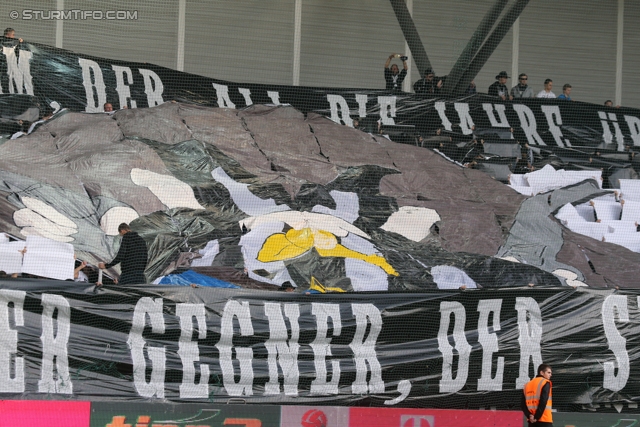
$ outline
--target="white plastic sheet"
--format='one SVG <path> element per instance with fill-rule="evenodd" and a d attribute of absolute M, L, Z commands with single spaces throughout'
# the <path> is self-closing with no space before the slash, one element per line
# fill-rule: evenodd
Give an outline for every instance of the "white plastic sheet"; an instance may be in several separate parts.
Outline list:
<path fill-rule="evenodd" d="M 30 274 L 53 279 L 62 280 L 73 279 L 75 258 L 73 245 L 66 243 L 56 241 L 38 236 L 27 236 L 26 245 L 27 249 L 23 259 L 22 273 Z"/>
<path fill-rule="evenodd" d="M 23 255 L 21 251 L 25 248 L 25 241 L 20 241 L 8 242 L 8 238 L 6 242 L 0 242 L 0 271 L 3 271 L 8 274 L 21 273 L 22 269 Z"/>

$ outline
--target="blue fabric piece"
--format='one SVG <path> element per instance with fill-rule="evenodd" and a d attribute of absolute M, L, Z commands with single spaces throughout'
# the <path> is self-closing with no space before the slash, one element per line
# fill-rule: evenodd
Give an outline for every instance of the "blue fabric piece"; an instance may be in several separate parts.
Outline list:
<path fill-rule="evenodd" d="M 192 284 L 196 284 L 200 286 L 223 288 L 240 288 L 239 286 L 211 277 L 197 273 L 191 270 L 189 270 L 179 274 L 166 275 L 158 284 L 165 285 L 189 286 Z"/>

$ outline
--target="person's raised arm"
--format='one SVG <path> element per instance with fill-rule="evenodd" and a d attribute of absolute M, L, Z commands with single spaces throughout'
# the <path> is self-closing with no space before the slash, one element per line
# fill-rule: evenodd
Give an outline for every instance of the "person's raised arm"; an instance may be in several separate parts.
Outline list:
<path fill-rule="evenodd" d="M 391 60 L 397 55 L 395 54 L 391 54 L 388 58 L 385 64 L 384 68 L 387 69 L 389 68 Z"/>
<path fill-rule="evenodd" d="M 82 261 L 80 265 L 74 269 L 74 279 L 77 279 L 79 276 L 79 272 L 88 264 L 84 261 Z"/>
<path fill-rule="evenodd" d="M 408 68 L 407 60 L 405 60 L 403 59 L 403 66 L 405 71 L 409 69 Z M 404 58 L 406 57 L 402 57 Z"/>

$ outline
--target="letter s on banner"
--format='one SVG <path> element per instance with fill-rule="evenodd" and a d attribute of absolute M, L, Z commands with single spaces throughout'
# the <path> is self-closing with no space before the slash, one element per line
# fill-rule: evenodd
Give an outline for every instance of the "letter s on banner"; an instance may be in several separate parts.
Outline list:
<path fill-rule="evenodd" d="M 626 347 L 626 339 L 621 336 L 615 325 L 615 316 L 614 307 L 618 314 L 618 320 L 622 322 L 629 322 L 627 302 L 627 297 L 623 295 L 609 295 L 604 301 L 602 305 L 602 317 L 604 330 L 610 350 L 614 353 L 616 359 L 618 370 L 618 376 L 615 375 L 615 367 L 616 363 L 610 361 L 604 362 L 604 376 L 603 387 L 616 392 L 622 390 L 625 386 L 628 380 L 630 371 L 630 365 L 629 356 Z"/>
<path fill-rule="evenodd" d="M 146 344 L 142 334 L 146 324 L 146 316 L 148 313 L 153 333 L 162 334 L 165 332 L 165 327 L 163 313 L 163 302 L 162 298 L 153 299 L 149 297 L 142 297 L 137 303 L 134 311 L 131 330 L 127 342 L 130 348 L 133 365 L 134 384 L 140 396 L 164 398 L 164 384 L 166 365 L 165 347 L 148 347 L 147 352 L 152 364 L 151 378 L 148 384 L 145 377 L 146 365 L 144 353 L 144 348 Z"/>

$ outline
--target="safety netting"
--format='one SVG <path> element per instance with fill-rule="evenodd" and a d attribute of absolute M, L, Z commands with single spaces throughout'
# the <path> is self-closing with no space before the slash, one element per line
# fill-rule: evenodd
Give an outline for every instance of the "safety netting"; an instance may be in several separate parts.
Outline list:
<path fill-rule="evenodd" d="M 594 92 L 574 101 L 568 84 L 556 98 L 552 80 L 534 91 L 517 58 L 504 59 L 504 42 L 516 47 L 516 32 L 528 32 L 526 0 L 468 3 L 454 20 L 457 41 L 464 33 L 469 42 L 446 54 L 428 36 L 425 5 L 394 1 L 336 5 L 298 0 L 267 5 L 258 2 L 210 3 L 169 2 L 103 11 L 19 9 L 14 32 L 4 33 L 0 68 L 0 339 L 7 347 L 0 355 L 0 392 L 13 396 L 49 393 L 96 399 L 222 400 L 237 397 L 256 403 L 355 404 L 517 409 L 522 386 L 542 361 L 553 364 L 564 384 L 555 389 L 554 405 L 572 411 L 616 403 L 634 412 L 634 310 L 640 245 L 640 162 L 640 109 L 589 102 L 602 94 Z M 357 47 L 348 77 L 334 70 L 335 38 L 347 33 Z M 376 41 L 349 20 L 366 12 L 369 29 L 392 24 Z M 388 48 L 373 72 L 353 81 L 363 60 Z M 48 44 L 33 23 L 56 32 Z M 232 28 L 239 21 L 247 22 L 248 34 Z M 100 47 L 106 32 L 111 40 L 108 52 Z M 334 27 L 320 28 L 330 15 Z M 224 65 L 214 65 L 209 48 Z"/>

